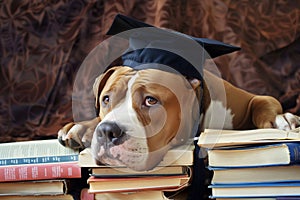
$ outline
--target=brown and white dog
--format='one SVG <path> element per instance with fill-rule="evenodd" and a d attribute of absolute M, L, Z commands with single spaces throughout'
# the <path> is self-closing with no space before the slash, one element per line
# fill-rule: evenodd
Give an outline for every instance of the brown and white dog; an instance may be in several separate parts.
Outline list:
<path fill-rule="evenodd" d="M 154 69 L 146 69 L 137 71 L 129 67 L 123 66 L 118 66 L 110 69 L 96 79 L 93 89 L 96 100 L 96 107 L 99 111 L 99 116 L 91 121 L 67 124 L 59 131 L 58 136 L 61 143 L 72 148 L 85 147 L 91 147 L 94 157 L 99 163 L 111 165 L 123 165 L 136 170 L 149 170 L 156 166 L 162 159 L 167 151 L 176 146 L 183 144 L 195 134 L 195 130 L 201 130 L 208 128 L 240 129 L 267 128 L 292 129 L 300 124 L 299 117 L 289 113 L 283 114 L 280 103 L 271 96 L 258 96 L 240 89 L 204 70 L 204 83 L 196 79 L 188 80 L 181 75 Z"/>

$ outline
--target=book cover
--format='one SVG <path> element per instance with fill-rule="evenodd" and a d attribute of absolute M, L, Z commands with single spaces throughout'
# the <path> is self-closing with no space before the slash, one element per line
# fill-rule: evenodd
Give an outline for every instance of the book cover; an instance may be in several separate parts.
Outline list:
<path fill-rule="evenodd" d="M 279 198 L 274 197 L 272 198 L 217 198 L 214 200 L 279 200 Z M 289 198 L 285 199 L 281 199 L 284 200 L 293 200 Z"/>
<path fill-rule="evenodd" d="M 188 166 L 168 166 L 164 167 L 157 167 L 151 170 L 147 171 L 135 171 L 128 168 L 122 167 L 112 168 L 114 167 L 104 167 L 92 168 L 92 173 L 91 175 L 98 178 L 107 178 L 136 177 L 157 176 L 174 176 L 187 174 L 191 174 L 192 169 Z"/>
<path fill-rule="evenodd" d="M 260 197 L 254 198 L 249 197 L 251 198 L 244 197 L 240 198 L 217 198 L 214 200 L 299 200 L 300 198 L 300 196 L 284 196 L 282 197 L 264 197 L 258 198 Z"/>
<path fill-rule="evenodd" d="M 136 200 L 168 200 L 168 198 L 164 196 L 164 195 L 163 191 L 157 190 L 158 191 L 150 190 L 148 191 L 137 191 L 133 192 L 115 193 L 99 193 L 95 194 L 95 200 Z"/>
<path fill-rule="evenodd" d="M 45 180 L 41 181 L 34 181 L 14 182 L 0 182 L 0 196 L 7 196 L 16 195 L 20 196 L 20 195 L 24 196 L 29 195 L 59 195 L 66 194 L 67 192 L 67 184 L 66 180 Z"/>
<path fill-rule="evenodd" d="M 38 164 L 32 165 L 33 164 L 25 165 L 0 166 L 0 182 L 18 181 L 33 180 L 59 179 L 64 178 L 80 178 L 81 176 L 81 169 L 78 164 L 77 162 L 67 162 L 63 163 Z"/>
<path fill-rule="evenodd" d="M 8 196 L 0 196 L 0 200 L 55 200 L 74 200 L 73 196 L 68 194 L 63 194 L 65 195 L 28 195 L 24 196 L 20 195 L 18 196 L 14 195 Z"/>
<path fill-rule="evenodd" d="M 225 184 L 219 184 L 211 185 L 208 187 L 212 189 L 212 198 L 247 198 L 274 197 L 300 196 L 300 182 L 296 183 L 284 183 L 262 184 L 238 184 L 234 185 L 234 184 L 229 185 Z"/>
<path fill-rule="evenodd" d="M 209 169 L 214 171 L 213 176 L 211 182 L 213 184 L 238 184 L 261 183 L 283 183 L 300 182 L 300 165 L 290 165 L 286 166 L 277 166 L 263 167 L 241 168 L 217 168 L 209 167 Z"/>
<path fill-rule="evenodd" d="M 209 161 L 209 166 L 214 167 L 249 167 L 266 166 L 283 165 L 287 165 L 296 163 L 300 163 L 300 143 L 276 143 L 274 144 L 264 145 L 260 145 L 247 147 L 229 148 L 209 149 L 208 152 Z"/>
<path fill-rule="evenodd" d="M 279 200 L 278 198 L 274 197 L 272 198 L 217 198 L 214 200 Z M 285 200 L 293 200 L 288 198 L 286 199 Z M 285 199 L 281 199 L 283 200 Z"/>
<path fill-rule="evenodd" d="M 188 186 L 190 177 L 186 175 L 182 175 L 178 176 L 174 176 L 154 177 L 150 177 L 128 178 L 99 178 L 91 177 L 87 180 L 90 187 L 88 191 L 92 193 L 115 192 L 128 192 L 140 190 L 140 191 L 149 190 L 174 190 L 182 188 Z"/>
<path fill-rule="evenodd" d="M 87 188 L 86 188 L 82 190 L 81 193 L 80 199 L 83 200 L 168 200 L 168 198 L 164 196 L 164 195 L 163 191 L 157 190 L 142 191 L 126 192 L 117 192 L 109 193 L 111 192 L 103 193 L 89 193 Z"/>
<path fill-rule="evenodd" d="M 52 163 L 67 162 L 71 162 L 78 161 L 79 152 L 63 146 L 59 143 L 57 139 L 50 139 L 48 140 L 39 140 L 19 142 L 3 143 L 0 144 L 0 166 L 15 165 L 35 164 L 44 163 Z"/>
<path fill-rule="evenodd" d="M 300 142 L 300 128 L 298 128 L 288 131 L 276 129 L 268 128 L 266 129 L 240 130 L 227 130 L 209 129 L 205 129 L 200 135 L 198 141 L 198 146 L 208 148 L 210 149 L 222 146 L 234 146 L 239 145 L 260 144 L 264 143 L 287 142 Z"/>

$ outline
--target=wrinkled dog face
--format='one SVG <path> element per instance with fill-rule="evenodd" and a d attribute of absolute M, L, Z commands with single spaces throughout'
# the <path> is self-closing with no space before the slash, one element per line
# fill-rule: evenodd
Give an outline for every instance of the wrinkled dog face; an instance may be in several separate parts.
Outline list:
<path fill-rule="evenodd" d="M 171 148 L 177 145 L 182 144 L 189 138 L 196 120 L 198 119 L 198 100 L 195 94 L 194 89 L 199 86 L 200 82 L 194 80 L 189 82 L 184 77 L 170 73 L 152 69 L 135 71 L 127 67 L 117 67 L 110 70 L 98 78 L 94 85 L 94 92 L 96 96 L 96 103 L 100 109 L 99 117 L 101 121 L 97 126 L 94 133 L 91 146 L 95 159 L 102 164 L 115 165 L 124 165 L 135 170 L 148 170 L 154 167 L 160 162 L 167 151 Z"/>

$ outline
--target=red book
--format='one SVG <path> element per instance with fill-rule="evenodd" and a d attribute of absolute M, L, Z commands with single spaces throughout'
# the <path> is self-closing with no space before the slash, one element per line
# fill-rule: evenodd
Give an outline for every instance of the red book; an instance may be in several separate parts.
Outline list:
<path fill-rule="evenodd" d="M 83 188 L 81 191 L 80 198 L 80 200 L 95 200 L 95 194 L 91 193 L 89 193 L 87 188 Z"/>
<path fill-rule="evenodd" d="M 0 169 L 0 182 L 18 181 L 35 180 L 55 179 L 66 178 L 80 178 L 81 176 L 81 169 L 78 164 L 78 162 L 67 162 L 63 163 L 55 163 L 41 164 L 37 164 L 31 165 L 33 164 L 23 165 L 15 165 L 1 166 Z"/>

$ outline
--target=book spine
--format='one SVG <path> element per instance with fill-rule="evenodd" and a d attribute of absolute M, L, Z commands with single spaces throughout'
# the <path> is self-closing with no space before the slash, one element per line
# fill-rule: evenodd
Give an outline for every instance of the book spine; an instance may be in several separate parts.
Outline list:
<path fill-rule="evenodd" d="M 56 156 L 48 156 L 36 157 L 20 158 L 16 158 L 0 159 L 0 166 L 20 165 L 33 164 L 53 163 L 70 162 L 78 161 L 78 155 L 76 154 L 72 155 Z"/>
<path fill-rule="evenodd" d="M 300 143 L 286 143 L 287 146 L 289 150 L 290 156 L 290 164 L 300 163 Z"/>
<path fill-rule="evenodd" d="M 77 162 L 69 162 L 67 163 L 44 164 L 30 165 L 23 165 L 1 166 L 0 169 L 0 182 L 12 182 L 17 181 L 38 180 L 54 179 L 63 178 L 80 178 L 81 176 L 81 169 L 78 164 Z"/>

